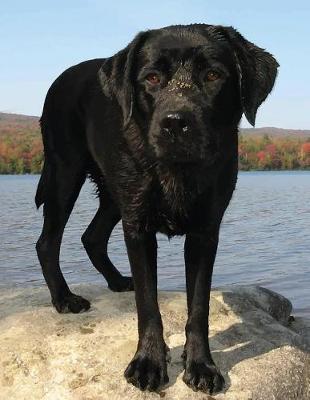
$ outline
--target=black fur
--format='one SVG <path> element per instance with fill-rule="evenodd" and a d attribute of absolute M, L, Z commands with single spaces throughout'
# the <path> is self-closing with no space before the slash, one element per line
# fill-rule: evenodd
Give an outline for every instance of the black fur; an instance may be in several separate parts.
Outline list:
<path fill-rule="evenodd" d="M 41 123 L 45 154 L 45 162 L 36 196 L 37 207 L 44 203 L 44 227 L 37 244 L 37 252 L 54 305 L 59 312 L 79 312 L 90 307 L 90 302 L 70 292 L 59 267 L 59 252 L 63 231 L 80 190 L 88 175 L 96 184 L 100 203 L 98 212 L 82 237 L 82 241 L 93 264 L 106 279 L 110 288 L 119 291 L 135 289 L 138 318 L 139 341 L 136 354 L 125 372 L 127 380 L 142 389 L 155 390 L 167 381 L 166 352 L 161 318 L 157 302 L 157 253 L 156 232 L 163 232 L 169 236 L 185 234 L 185 258 L 188 307 L 188 321 L 186 327 L 186 342 L 183 355 L 185 371 L 183 380 L 194 389 L 214 393 L 223 389 L 224 380 L 212 360 L 208 342 L 208 313 L 212 271 L 217 248 L 220 223 L 236 184 L 238 157 L 238 126 L 242 113 L 254 124 L 257 109 L 272 89 L 276 76 L 278 64 L 271 55 L 243 38 L 237 31 L 230 27 L 197 24 L 188 26 L 175 26 L 140 33 L 126 48 L 110 58 L 87 61 L 67 70 L 53 83 L 46 97 Z M 115 225 L 121 218 L 133 278 L 123 277 L 112 264 L 107 253 L 108 239 Z"/>

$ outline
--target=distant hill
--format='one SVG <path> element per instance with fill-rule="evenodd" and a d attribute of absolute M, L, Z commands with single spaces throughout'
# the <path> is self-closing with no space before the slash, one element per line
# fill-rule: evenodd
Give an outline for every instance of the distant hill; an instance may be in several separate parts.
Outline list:
<path fill-rule="evenodd" d="M 1 121 L 5 121 L 14 122 L 14 121 L 22 123 L 26 123 L 30 121 L 38 121 L 40 117 L 36 116 L 30 116 L 21 114 L 7 113 L 0 112 L 0 119 Z"/>
<path fill-rule="evenodd" d="M 9 134 L 15 135 L 22 134 L 26 132 L 30 132 L 33 134 L 39 133 L 39 117 L 15 114 L 4 113 L 0 112 L 0 137 Z"/>
<path fill-rule="evenodd" d="M 39 117 L 35 116 L 30 116 L 26 115 L 5 113 L 0 112 L 0 135 L 6 130 L 15 131 L 16 133 L 21 132 L 25 129 L 26 130 L 30 130 L 39 131 Z M 272 127 L 264 127 L 262 128 L 246 128 L 240 129 L 241 134 L 246 135 L 261 136 L 266 135 L 277 137 L 291 137 L 289 136 L 306 138 L 310 137 L 310 130 L 285 129 Z"/>
<path fill-rule="evenodd" d="M 262 136 L 267 134 L 267 135 L 275 137 L 302 137 L 302 138 L 306 137 L 310 137 L 310 130 L 285 129 L 281 128 L 269 127 L 264 127 L 260 128 L 246 128 L 240 129 L 240 130 L 243 135 L 255 135 Z"/>

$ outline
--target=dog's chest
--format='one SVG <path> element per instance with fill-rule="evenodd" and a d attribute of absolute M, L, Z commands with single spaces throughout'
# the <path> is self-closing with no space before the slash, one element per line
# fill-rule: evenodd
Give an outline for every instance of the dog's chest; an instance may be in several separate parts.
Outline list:
<path fill-rule="evenodd" d="M 183 235 L 192 230 L 193 223 L 193 219 L 189 218 L 188 216 L 182 215 L 177 215 L 172 213 L 165 210 L 160 210 L 156 213 L 154 219 L 151 218 L 152 230 L 165 234 L 168 236 Z"/>
<path fill-rule="evenodd" d="M 200 200 L 201 195 L 196 181 L 195 183 L 182 179 L 185 177 L 175 176 L 161 176 L 156 186 L 152 189 L 150 205 L 150 211 L 148 214 L 147 223 L 148 229 L 155 230 L 168 235 L 168 236 L 181 235 L 193 230 L 201 221 L 203 209 L 201 209 Z"/>

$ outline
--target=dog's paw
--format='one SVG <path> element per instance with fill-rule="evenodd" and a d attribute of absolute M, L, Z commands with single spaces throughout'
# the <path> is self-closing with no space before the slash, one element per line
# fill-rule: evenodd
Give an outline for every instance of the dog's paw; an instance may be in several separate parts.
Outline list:
<path fill-rule="evenodd" d="M 62 298 L 57 300 L 53 299 L 52 303 L 56 309 L 59 313 L 79 313 L 85 311 L 87 311 L 90 307 L 90 302 L 82 297 L 74 294 L 73 293 L 69 293 Z"/>
<path fill-rule="evenodd" d="M 149 356 L 142 355 L 137 353 L 126 369 L 124 374 L 127 382 L 132 384 L 142 390 L 156 391 L 159 387 L 165 385 L 169 380 L 167 373 L 166 357 L 164 356 L 160 361 L 156 360 Z"/>
<path fill-rule="evenodd" d="M 193 361 L 189 362 L 186 362 L 186 366 L 185 371 L 183 377 L 183 381 L 190 387 L 195 391 L 199 390 L 208 394 L 215 394 L 223 390 L 225 382 L 223 377 L 215 365 L 209 364 L 202 362 L 198 362 Z"/>
<path fill-rule="evenodd" d="M 134 289 L 133 281 L 131 277 L 121 276 L 116 280 L 108 282 L 108 285 L 109 289 L 115 292 L 122 292 L 129 291 L 133 291 Z"/>

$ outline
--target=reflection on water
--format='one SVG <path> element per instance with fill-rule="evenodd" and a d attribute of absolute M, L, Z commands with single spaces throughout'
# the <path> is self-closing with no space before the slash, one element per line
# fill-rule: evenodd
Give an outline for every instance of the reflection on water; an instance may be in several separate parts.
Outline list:
<path fill-rule="evenodd" d="M 213 286 L 220 286 L 228 284 L 258 284 L 270 288 L 283 294 L 293 302 L 297 314 L 310 316 L 310 172 L 249 172 L 239 174 L 237 188 L 223 221 L 213 281 Z M 36 257 L 34 245 L 40 233 L 42 224 L 42 210 L 36 211 L 33 200 L 38 176 L 0 176 L 0 196 L 1 200 L 0 215 L 0 287 L 23 286 L 39 286 L 44 284 L 43 277 Z M 94 215 L 97 207 L 97 199 L 92 195 L 93 187 L 88 182 L 83 189 L 65 231 L 61 255 L 62 269 L 69 283 L 93 282 L 105 284 L 104 280 L 91 265 L 79 239 Z M 173 238 L 169 242 L 165 236 L 158 234 L 159 254 L 158 262 L 159 284 L 160 289 L 177 290 L 185 290 L 183 256 L 183 238 Z M 121 227 L 117 226 L 113 233 L 109 246 L 110 257 L 123 273 L 130 274 Z"/>

